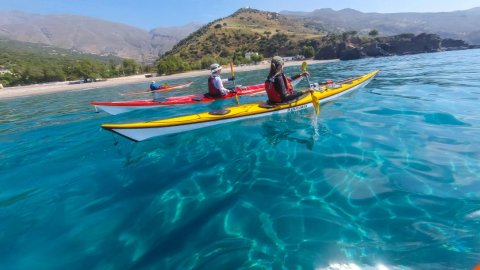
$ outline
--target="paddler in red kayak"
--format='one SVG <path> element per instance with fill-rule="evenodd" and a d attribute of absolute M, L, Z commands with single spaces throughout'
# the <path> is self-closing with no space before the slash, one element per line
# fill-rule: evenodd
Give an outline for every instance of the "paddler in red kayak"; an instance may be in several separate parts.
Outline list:
<path fill-rule="evenodd" d="M 222 66 L 216 63 L 215 63 L 210 66 L 210 68 L 211 74 L 208 79 L 208 90 L 209 90 L 206 96 L 215 97 L 219 97 L 224 95 L 230 92 L 235 92 L 235 90 L 231 90 L 224 87 L 223 84 L 225 82 L 232 81 L 236 78 L 232 77 L 228 78 L 230 79 L 223 79 L 220 77 L 221 69 L 222 71 Z"/>
<path fill-rule="evenodd" d="M 150 89 L 152 94 L 152 99 L 156 101 L 162 100 L 162 97 L 159 91 L 154 91 L 161 88 L 161 85 L 157 84 L 155 81 L 151 81 L 150 85 Z"/>
<path fill-rule="evenodd" d="M 151 81 L 150 86 L 150 90 L 153 90 L 151 91 L 159 89 L 161 86 L 154 81 Z"/>
<path fill-rule="evenodd" d="M 283 73 L 284 62 L 282 58 L 278 56 L 274 56 L 271 61 L 271 68 L 269 74 L 265 83 L 265 87 L 268 97 L 268 103 L 273 104 L 282 103 L 286 103 L 295 99 L 309 91 L 302 92 L 298 92 L 294 91 L 292 86 L 291 81 L 296 79 L 301 76 L 305 76 L 309 75 L 308 71 L 290 78 Z"/>

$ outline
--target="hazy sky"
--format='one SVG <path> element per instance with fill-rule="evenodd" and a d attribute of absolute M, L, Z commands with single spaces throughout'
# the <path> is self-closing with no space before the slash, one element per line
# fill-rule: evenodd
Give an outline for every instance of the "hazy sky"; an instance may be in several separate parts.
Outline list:
<path fill-rule="evenodd" d="M 315 9 L 326 8 L 338 9 L 351 8 L 365 12 L 379 12 L 383 13 L 402 12 L 433 12 L 463 10 L 475 7 L 480 7 L 480 0 L 347 0 L 305 0 L 301 1 L 295 0 L 201 0 L 114 0 L 0 0 L 0 11 L 18 10 L 32 13 L 47 14 L 73 14 L 89 16 L 136 26 L 148 30 L 161 26 L 174 26 L 181 25 L 191 22 L 200 22 L 205 23 L 218 18 L 227 16 L 242 7 L 250 7 L 268 11 L 280 11 L 284 10 L 295 11 L 311 11 Z"/>

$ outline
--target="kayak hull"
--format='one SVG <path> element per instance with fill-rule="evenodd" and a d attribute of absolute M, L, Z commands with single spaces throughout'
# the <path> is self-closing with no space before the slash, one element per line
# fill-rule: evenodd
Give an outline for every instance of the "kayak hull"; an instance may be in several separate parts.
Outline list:
<path fill-rule="evenodd" d="M 184 132 L 211 126 L 223 124 L 246 119 L 250 119 L 275 114 L 287 113 L 289 112 L 303 110 L 313 106 L 311 95 L 306 95 L 291 103 L 273 106 L 265 106 L 265 103 L 261 102 L 241 105 L 224 109 L 226 110 L 220 114 L 209 112 L 160 120 L 125 124 L 103 124 L 102 128 L 118 134 L 134 141 L 142 141 L 153 137 Z M 340 87 L 332 89 L 325 87 L 319 91 L 314 92 L 315 96 L 320 100 L 320 103 L 324 103 L 356 90 L 365 86 L 374 78 L 378 71 L 375 71 L 357 78 L 352 79 L 349 83 L 344 84 Z"/>
<path fill-rule="evenodd" d="M 124 106 L 106 105 L 102 105 L 98 104 L 98 105 L 92 103 L 92 106 L 93 104 L 97 113 L 101 110 L 108 113 L 112 115 L 116 115 L 129 112 L 135 110 L 137 110 L 137 107 L 131 106 Z M 156 108 L 159 106 L 154 104 L 153 105 L 149 105 L 145 104 L 146 105 L 138 106 L 139 109 L 147 109 Z"/>
<path fill-rule="evenodd" d="M 204 94 L 195 94 L 183 96 L 166 98 L 165 100 L 157 101 L 152 99 L 144 100 L 121 101 L 111 102 L 91 102 L 97 112 L 100 110 L 104 111 L 112 115 L 115 115 L 132 111 L 142 109 L 148 109 L 166 106 L 190 104 L 212 102 L 217 100 L 228 99 L 236 96 L 261 94 L 265 93 L 264 83 L 260 84 L 248 86 L 237 87 L 237 94 L 229 93 L 223 96 L 214 98 L 210 97 L 205 97 Z M 291 82 L 294 86 L 303 79 L 303 76 Z"/>

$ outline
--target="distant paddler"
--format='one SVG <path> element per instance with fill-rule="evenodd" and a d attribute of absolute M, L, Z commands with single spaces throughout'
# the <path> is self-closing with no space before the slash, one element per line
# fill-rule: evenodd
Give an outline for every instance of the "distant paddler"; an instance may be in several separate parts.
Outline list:
<path fill-rule="evenodd" d="M 298 92 L 294 91 L 292 86 L 291 81 L 303 76 L 308 76 L 309 74 L 306 70 L 299 74 L 290 78 L 283 73 L 284 63 L 283 59 L 279 56 L 274 56 L 271 61 L 271 65 L 269 74 L 265 83 L 265 87 L 268 97 L 268 103 L 272 105 L 282 103 L 287 103 L 298 98 L 302 96 L 306 93 L 311 92 L 309 90 L 302 92 Z"/>
<path fill-rule="evenodd" d="M 175 89 L 179 89 L 186 88 L 190 87 L 193 82 L 191 81 L 186 82 L 172 85 L 168 85 L 168 83 L 164 82 L 161 86 L 154 81 L 151 81 L 149 89 L 148 90 L 132 91 L 119 93 L 122 95 L 128 95 L 139 94 L 152 93 L 154 90 L 155 92 L 162 91 L 166 91 Z"/>
<path fill-rule="evenodd" d="M 151 81 L 150 85 L 150 89 L 152 94 L 152 98 L 154 101 L 158 101 L 162 99 L 161 95 L 159 91 L 154 91 L 160 89 L 162 86 L 156 83 L 156 81 Z"/>
<path fill-rule="evenodd" d="M 233 76 L 227 79 L 222 79 L 220 75 L 222 68 L 222 66 L 217 63 L 213 63 L 210 67 L 211 74 L 208 79 L 208 93 L 204 96 L 214 98 L 223 96 L 229 93 L 233 93 L 235 92 L 235 88 L 231 89 L 228 89 L 224 87 L 223 83 L 226 82 L 230 81 L 234 81 L 235 79 Z"/>

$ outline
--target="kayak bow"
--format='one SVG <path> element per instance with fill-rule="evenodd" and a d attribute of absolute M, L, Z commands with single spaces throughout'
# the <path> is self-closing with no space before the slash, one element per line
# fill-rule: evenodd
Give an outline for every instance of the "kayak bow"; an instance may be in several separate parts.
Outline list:
<path fill-rule="evenodd" d="M 102 128 L 118 134 L 134 141 L 140 141 L 158 136 L 183 132 L 210 126 L 246 119 L 254 118 L 268 115 L 276 113 L 283 113 L 302 110 L 312 106 L 312 95 L 305 95 L 291 103 L 285 104 L 268 105 L 264 102 L 251 103 L 227 108 L 225 110 L 221 110 L 171 118 L 146 122 L 142 122 L 122 124 L 103 124 Z M 320 88 L 312 94 L 321 102 L 326 102 L 333 99 L 362 87 L 369 83 L 379 71 L 377 70 L 356 78 L 350 79 L 341 83 L 330 84 L 319 87 Z"/>

